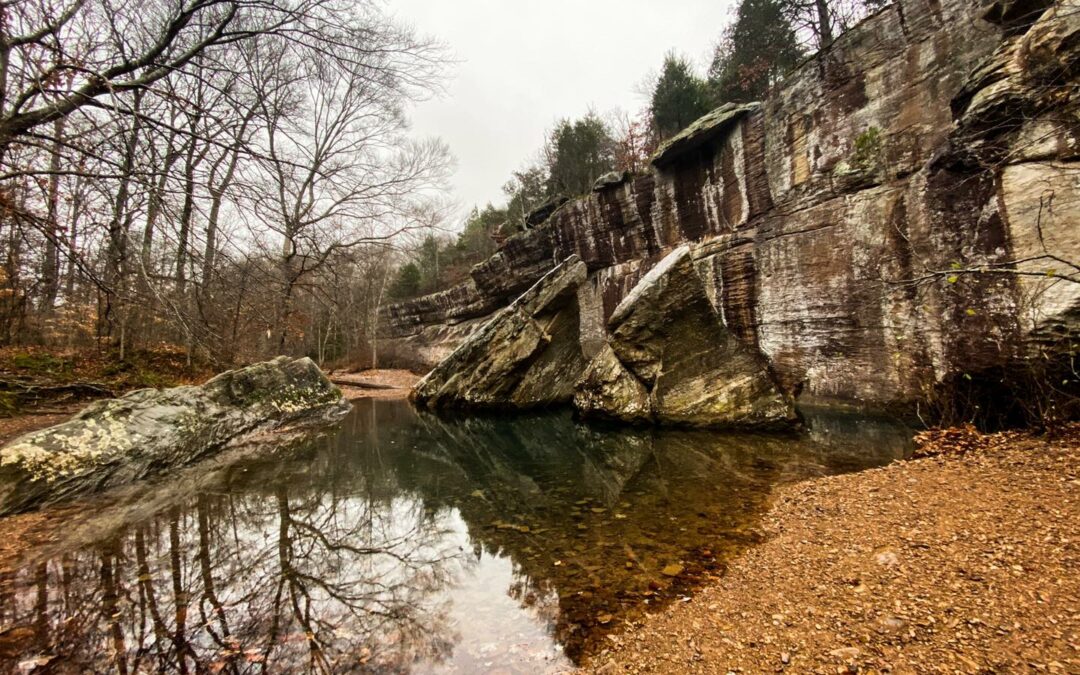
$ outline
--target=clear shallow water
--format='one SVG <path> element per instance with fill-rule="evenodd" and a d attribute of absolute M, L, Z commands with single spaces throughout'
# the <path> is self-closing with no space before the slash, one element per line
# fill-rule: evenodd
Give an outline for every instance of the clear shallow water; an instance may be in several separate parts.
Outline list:
<path fill-rule="evenodd" d="M 361 401 L 338 429 L 267 457 L 215 463 L 117 503 L 84 506 L 61 541 L 34 553 L 23 567 L 0 578 L 0 667 L 12 670 L 38 656 L 50 672 L 461 672 L 539 673 L 563 671 L 618 625 L 687 595 L 758 538 L 757 528 L 774 485 L 885 464 L 907 453 L 911 432 L 885 421 L 841 416 L 809 417 L 809 431 L 794 436 L 616 428 L 578 424 L 568 414 L 448 419 L 414 411 L 405 401 Z"/>

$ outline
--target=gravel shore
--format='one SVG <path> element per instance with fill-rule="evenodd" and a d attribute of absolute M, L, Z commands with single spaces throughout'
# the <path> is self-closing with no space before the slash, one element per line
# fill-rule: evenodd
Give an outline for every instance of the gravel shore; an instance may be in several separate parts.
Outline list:
<path fill-rule="evenodd" d="M 1080 673 L 1080 468 L 1080 428 L 1074 427 L 1054 440 L 1015 433 L 985 436 L 957 431 L 929 438 L 927 457 L 875 470 L 820 479 L 779 489 L 764 524 L 766 540 L 733 562 L 726 572 L 687 602 L 674 605 L 608 638 L 610 645 L 587 660 L 584 671 L 602 673 L 1001 673 L 1024 672 Z"/>

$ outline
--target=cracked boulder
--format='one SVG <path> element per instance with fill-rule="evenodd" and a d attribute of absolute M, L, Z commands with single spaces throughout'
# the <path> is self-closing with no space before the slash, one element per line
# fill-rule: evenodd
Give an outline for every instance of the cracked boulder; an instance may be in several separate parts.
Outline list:
<path fill-rule="evenodd" d="M 779 390 L 762 356 L 748 347 L 726 328 L 709 300 L 692 261 L 689 247 L 684 246 L 671 253 L 645 276 L 615 310 L 607 324 L 610 332 L 609 346 L 594 359 L 578 386 L 575 403 L 583 415 L 634 421 L 649 420 L 662 424 L 722 427 L 762 427 L 785 426 L 795 422 L 796 416 L 790 400 Z"/>
<path fill-rule="evenodd" d="M 93 403 L 67 422 L 22 436 L 0 449 L 0 515 L 6 515 L 116 487 L 197 462 L 216 453 L 243 436 L 295 422 L 330 421 L 344 414 L 351 406 L 311 359 L 280 358 L 221 374 L 201 386 L 138 390 L 120 398 Z"/>
<path fill-rule="evenodd" d="M 578 385 L 574 398 L 574 406 L 586 417 L 600 417 L 629 423 L 652 422 L 652 408 L 649 392 L 637 377 L 627 370 L 610 346 L 605 346 L 592 360 Z"/>
<path fill-rule="evenodd" d="M 429 408 L 490 409 L 527 409 L 568 402 L 572 399 L 575 385 L 587 364 L 580 347 L 577 288 L 587 277 L 586 265 L 572 255 L 471 336 L 416 385 L 412 393 L 413 402 Z"/>

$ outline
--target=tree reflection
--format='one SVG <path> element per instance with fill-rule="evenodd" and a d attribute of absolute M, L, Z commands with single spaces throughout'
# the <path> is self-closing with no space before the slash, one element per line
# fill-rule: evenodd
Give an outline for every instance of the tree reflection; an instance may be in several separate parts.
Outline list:
<path fill-rule="evenodd" d="M 234 495 L 200 495 L 190 508 L 175 506 L 154 519 L 132 527 L 106 544 L 33 566 L 6 580 L 0 615 L 6 640 L 0 638 L 0 659 L 12 671 L 18 662 L 39 655 L 55 658 L 51 669 L 57 672 L 117 672 L 170 671 L 184 673 L 312 672 L 329 673 L 368 669 L 384 672 L 407 672 L 416 661 L 438 662 L 451 653 L 455 637 L 447 621 L 444 589 L 469 561 L 457 547 L 449 545 L 447 515 L 430 512 L 414 499 L 374 500 L 359 490 L 349 495 L 331 495 L 283 480 L 264 493 Z"/>
<path fill-rule="evenodd" d="M 437 668 L 439 664 L 468 669 L 515 660 L 533 673 L 562 649 L 576 660 L 607 631 L 719 574 L 727 560 L 750 545 L 774 485 L 810 476 L 881 464 L 903 455 L 910 436 L 903 429 L 840 417 L 811 420 L 808 434 L 779 436 L 597 427 L 575 423 L 568 414 L 507 418 L 443 419 L 397 403 L 360 405 L 335 436 L 287 455 L 262 453 L 169 484 L 130 502 L 99 509 L 71 526 L 66 549 L 0 578 L 0 665 L 12 669 L 35 656 L 48 657 L 51 671 L 133 673 L 403 672 Z"/>

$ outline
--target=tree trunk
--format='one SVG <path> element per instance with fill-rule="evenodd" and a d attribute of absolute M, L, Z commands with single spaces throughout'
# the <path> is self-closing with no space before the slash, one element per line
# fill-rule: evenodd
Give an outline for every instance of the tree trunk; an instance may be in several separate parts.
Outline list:
<path fill-rule="evenodd" d="M 194 207 L 194 196 L 195 148 L 196 142 L 194 138 L 190 139 L 184 170 L 184 200 L 180 216 L 177 250 L 175 264 L 176 289 L 179 297 L 182 299 L 186 292 L 186 270 L 191 223 Z"/>
<path fill-rule="evenodd" d="M 827 0 L 815 0 L 815 5 L 817 13 L 819 38 L 819 49 L 823 49 L 830 44 L 833 40 L 830 12 Z"/>
<path fill-rule="evenodd" d="M 104 316 L 100 317 L 99 332 L 103 337 L 112 337 L 114 318 L 122 315 L 124 271 L 126 264 L 128 233 L 127 228 L 130 222 L 128 211 L 128 201 L 135 161 L 135 157 L 141 130 L 141 118 L 138 113 L 142 97 L 142 91 L 136 91 L 133 105 L 136 112 L 127 142 L 121 169 L 121 177 L 108 230 L 105 277 Z"/>
<path fill-rule="evenodd" d="M 82 214 L 83 198 L 81 186 L 77 179 L 71 209 L 69 232 L 66 241 L 68 261 L 65 283 L 65 296 L 69 302 L 73 300 L 76 280 L 78 272 L 78 238 L 79 234 L 78 225 Z"/>
<path fill-rule="evenodd" d="M 286 234 L 282 246 L 282 255 L 279 266 L 282 286 L 276 313 L 278 332 L 276 343 L 276 355 L 286 354 L 288 334 L 288 327 L 291 317 L 292 298 L 298 278 L 294 261 L 296 250 L 293 241 L 294 226 L 290 225 L 286 228 Z"/>
<path fill-rule="evenodd" d="M 59 266 L 59 189 L 61 162 L 61 143 L 65 121 L 61 118 L 54 121 L 54 142 L 50 159 L 50 171 L 47 190 L 47 211 L 45 241 L 45 250 L 42 271 L 42 292 L 40 308 L 44 313 L 52 313 L 58 295 L 60 271 Z"/>
<path fill-rule="evenodd" d="M 174 139 L 170 138 L 168 142 L 168 148 L 166 152 L 165 160 L 156 184 L 149 194 L 147 209 L 147 213 L 142 242 L 141 261 L 144 268 L 148 271 L 152 265 L 152 245 L 155 234 L 156 223 L 162 209 L 169 172 L 179 155 L 173 144 Z"/>

